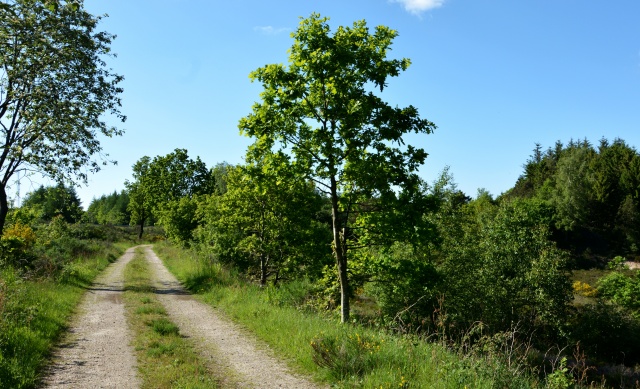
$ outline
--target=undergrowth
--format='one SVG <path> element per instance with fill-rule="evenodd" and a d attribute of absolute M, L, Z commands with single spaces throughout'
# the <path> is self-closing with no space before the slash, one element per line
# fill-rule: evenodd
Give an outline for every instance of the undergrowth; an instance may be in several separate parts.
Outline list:
<path fill-rule="evenodd" d="M 546 379 L 525 366 L 526 350 L 518 354 L 511 342 L 515 335 L 506 333 L 487 338 L 474 347 L 463 343 L 456 346 L 443 341 L 408 335 L 395 335 L 380 329 L 353 324 L 341 325 L 330 315 L 326 316 L 312 311 L 302 292 L 304 285 L 294 284 L 289 288 L 261 288 L 244 281 L 233 272 L 208 258 L 200 257 L 196 252 L 161 244 L 153 247 L 167 266 L 185 285 L 203 301 L 220 310 L 253 333 L 288 361 L 294 369 L 341 388 L 564 388 L 573 388 L 571 372 L 561 360 L 555 361 Z"/>
<path fill-rule="evenodd" d="M 36 387 L 53 346 L 65 329 L 72 312 L 85 290 L 102 270 L 124 252 L 126 244 L 120 244 L 87 242 L 79 241 L 78 246 L 82 245 L 83 249 L 68 257 L 58 257 L 61 266 L 51 273 L 46 273 L 53 268 L 45 266 L 51 259 L 34 256 L 34 262 L 44 267 L 39 269 L 35 265 L 24 267 L 17 263 L 5 263 L 0 266 L 0 388 L 27 388 Z M 19 258 L 19 252 L 13 252 Z"/>

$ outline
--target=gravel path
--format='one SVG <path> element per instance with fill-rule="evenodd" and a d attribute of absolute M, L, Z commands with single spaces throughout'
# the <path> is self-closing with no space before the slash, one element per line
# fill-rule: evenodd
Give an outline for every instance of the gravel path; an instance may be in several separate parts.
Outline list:
<path fill-rule="evenodd" d="M 284 388 L 309 389 L 319 387 L 309 381 L 290 373 L 285 365 L 279 361 L 264 347 L 260 347 L 255 340 L 251 339 L 230 322 L 221 318 L 211 307 L 196 300 L 184 290 L 180 283 L 176 279 L 165 267 L 150 247 L 146 246 L 145 251 L 146 257 L 150 264 L 155 281 L 159 300 L 164 305 L 171 320 L 179 326 L 181 334 L 193 339 L 200 345 L 200 352 L 208 362 L 235 372 L 231 386 L 243 388 Z"/>
<path fill-rule="evenodd" d="M 78 307 L 78 315 L 71 327 L 64 343 L 54 352 L 54 363 L 50 368 L 44 382 L 46 388 L 138 388 L 140 383 L 136 373 L 136 360 L 133 349 L 130 345 L 132 338 L 127 326 L 122 296 L 124 280 L 123 271 L 127 263 L 134 257 L 134 248 L 130 248 L 117 262 L 110 265 L 86 293 Z"/>
<path fill-rule="evenodd" d="M 122 297 L 124 281 L 123 270 L 134 255 L 135 247 L 130 249 L 117 261 L 108 267 L 87 292 L 78 308 L 78 314 L 64 343 L 55 351 L 52 365 L 48 370 L 43 384 L 47 388 L 139 388 L 141 383 L 137 374 L 137 362 L 131 344 L 133 337 L 127 325 Z M 191 338 L 204 363 L 209 365 L 216 372 L 221 386 L 227 388 L 283 388 L 310 389 L 319 387 L 310 381 L 291 373 L 284 364 L 275 358 L 266 346 L 261 346 L 232 323 L 224 319 L 212 308 L 195 300 L 166 268 L 149 246 L 143 246 L 146 258 L 150 265 L 158 299 L 164 306 L 171 320 L 178 325 L 183 336 Z"/>

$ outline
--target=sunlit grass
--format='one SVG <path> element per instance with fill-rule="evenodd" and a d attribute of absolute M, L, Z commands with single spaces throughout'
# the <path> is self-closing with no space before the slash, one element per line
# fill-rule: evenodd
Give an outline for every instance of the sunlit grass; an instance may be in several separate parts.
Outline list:
<path fill-rule="evenodd" d="M 137 249 L 135 257 L 125 268 L 125 289 L 124 298 L 128 313 L 128 322 L 135 335 L 134 345 L 138 359 L 138 369 L 143 382 L 143 388 L 212 388 L 218 386 L 213 373 L 206 365 L 201 362 L 191 343 L 181 336 L 179 328 L 168 317 L 164 308 L 156 298 L 151 282 L 148 264 L 144 257 L 142 249 Z"/>
<path fill-rule="evenodd" d="M 99 273 L 124 252 L 127 243 L 107 244 L 95 248 L 94 252 L 70 261 L 66 266 L 71 269 L 66 278 L 62 277 L 57 280 L 50 278 L 29 280 L 23 279 L 17 271 L 9 267 L 0 270 L 0 388 L 26 388 L 35 387 L 39 380 L 52 348 L 65 329 L 73 311 L 88 286 Z"/>

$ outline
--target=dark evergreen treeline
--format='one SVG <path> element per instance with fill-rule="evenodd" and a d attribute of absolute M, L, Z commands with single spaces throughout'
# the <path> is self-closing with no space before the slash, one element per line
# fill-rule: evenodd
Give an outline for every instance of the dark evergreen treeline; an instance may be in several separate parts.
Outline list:
<path fill-rule="evenodd" d="M 120 192 L 115 191 L 111 194 L 107 195 L 103 195 L 97 199 L 93 199 L 89 205 L 85 215 L 85 221 L 92 223 L 110 225 L 129 225 L 131 218 L 131 211 L 128 209 L 130 200 L 128 191 L 123 190 Z"/>
<path fill-rule="evenodd" d="M 580 141 L 570 141 L 566 146 L 559 142 L 544 151 L 539 143 L 524 166 L 524 172 L 513 188 L 501 196 L 506 199 L 515 198 L 538 199 L 553 209 L 552 223 L 553 237 L 560 247 L 568 249 L 581 260 L 593 260 L 599 257 L 627 256 L 632 258 L 640 254 L 640 157 L 639 152 L 619 138 L 611 142 L 603 138 L 595 148 L 587 139 Z M 592 263 L 585 263 L 581 266 L 588 266 Z"/>

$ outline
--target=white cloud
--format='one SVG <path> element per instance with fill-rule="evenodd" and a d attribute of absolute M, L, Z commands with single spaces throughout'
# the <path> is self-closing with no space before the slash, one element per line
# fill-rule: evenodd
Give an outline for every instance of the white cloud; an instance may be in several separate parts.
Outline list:
<path fill-rule="evenodd" d="M 406 10 L 414 14 L 418 15 L 423 12 L 432 9 L 442 6 L 445 0 L 391 0 L 394 2 L 401 3 Z"/>
<path fill-rule="evenodd" d="M 263 33 L 261 34 L 270 35 L 276 35 L 291 30 L 288 28 L 275 28 L 272 26 L 258 26 L 254 27 L 254 31 L 257 31 Z"/>

